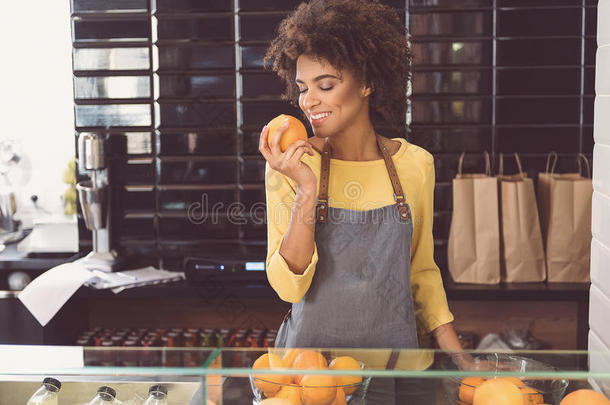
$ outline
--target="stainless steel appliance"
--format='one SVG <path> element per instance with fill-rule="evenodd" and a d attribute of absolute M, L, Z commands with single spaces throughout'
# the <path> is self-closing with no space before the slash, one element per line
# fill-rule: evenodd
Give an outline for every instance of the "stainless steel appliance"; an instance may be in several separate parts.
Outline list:
<path fill-rule="evenodd" d="M 96 133 L 81 133 L 78 140 L 79 164 L 80 170 L 89 172 L 90 180 L 81 181 L 76 186 L 85 223 L 88 229 L 92 231 L 93 251 L 80 261 L 89 268 L 109 272 L 115 270 L 117 266 L 117 253 L 112 248 L 110 237 L 110 212 L 111 208 L 109 178 L 105 155 L 105 135 Z"/>

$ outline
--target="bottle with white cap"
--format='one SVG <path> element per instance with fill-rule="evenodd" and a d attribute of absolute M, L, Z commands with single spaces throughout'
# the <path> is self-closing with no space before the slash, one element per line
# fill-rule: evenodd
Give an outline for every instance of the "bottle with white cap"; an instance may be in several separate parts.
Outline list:
<path fill-rule="evenodd" d="M 43 382 L 41 386 L 32 396 L 25 405 L 58 405 L 58 393 L 61 387 L 61 383 L 57 380 L 53 378 L 48 377 L 43 380 Z"/>
<path fill-rule="evenodd" d="M 168 392 L 167 388 L 161 385 L 154 385 L 149 388 L 149 396 L 144 405 L 168 405 L 167 396 Z"/>
<path fill-rule="evenodd" d="M 116 392 L 113 388 L 106 386 L 102 386 L 98 388 L 96 395 L 87 405 L 111 405 L 120 404 L 120 401 L 116 400 Z"/>

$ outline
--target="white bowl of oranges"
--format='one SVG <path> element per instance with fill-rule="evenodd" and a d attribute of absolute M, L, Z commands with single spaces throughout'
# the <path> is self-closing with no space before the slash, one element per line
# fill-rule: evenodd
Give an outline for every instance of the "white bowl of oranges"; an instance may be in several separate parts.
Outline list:
<path fill-rule="evenodd" d="M 340 405 L 362 403 L 370 380 L 370 376 L 326 374 L 307 374 L 250 374 L 249 378 L 254 395 L 254 405 Z M 364 364 L 349 356 L 341 356 L 329 359 L 320 351 L 309 349 L 288 349 L 282 355 L 269 352 L 258 357 L 252 366 L 253 370 L 279 369 L 318 370 L 364 370 Z"/>

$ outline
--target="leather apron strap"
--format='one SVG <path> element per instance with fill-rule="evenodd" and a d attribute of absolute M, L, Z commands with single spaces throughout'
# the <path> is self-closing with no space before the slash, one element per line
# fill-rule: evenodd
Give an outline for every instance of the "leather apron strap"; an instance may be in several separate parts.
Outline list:
<path fill-rule="evenodd" d="M 395 349 L 391 351 L 391 353 L 386 365 L 386 369 L 388 370 L 392 370 L 394 369 L 398 359 L 400 351 Z"/>
<path fill-rule="evenodd" d="M 325 223 L 328 215 L 328 189 L 330 169 L 330 144 L 328 141 L 328 137 L 326 137 L 322 153 L 321 169 L 320 176 L 320 181 L 316 211 L 316 218 L 318 223 Z"/>
<path fill-rule="evenodd" d="M 394 194 L 394 198 L 397 204 L 400 219 L 407 222 L 410 218 L 404 193 L 401 186 L 398 175 L 391 156 L 385 144 L 384 137 L 376 134 L 376 139 L 378 147 L 382 154 L 392 185 Z M 330 169 L 331 149 L 328 136 L 325 140 L 322 156 L 319 191 L 316 209 L 316 219 L 318 223 L 326 223 L 328 215 L 328 189 Z"/>

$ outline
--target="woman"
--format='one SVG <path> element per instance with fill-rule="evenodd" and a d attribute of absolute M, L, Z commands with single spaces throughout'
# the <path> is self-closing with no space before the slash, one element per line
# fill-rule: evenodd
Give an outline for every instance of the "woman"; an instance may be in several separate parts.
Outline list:
<path fill-rule="evenodd" d="M 315 135 L 306 141 L 296 141 L 283 153 L 278 146 L 285 125 L 272 135 L 265 126 L 260 135 L 259 150 L 266 160 L 266 185 L 268 236 L 267 274 L 270 284 L 282 299 L 294 304 L 278 331 L 277 347 L 328 347 L 419 348 L 427 335 L 432 334 L 442 349 L 460 351 L 461 347 L 453 327 L 439 270 L 433 259 L 434 243 L 432 233 L 434 176 L 433 155 L 401 138 L 386 138 L 375 130 L 384 124 L 404 124 L 407 89 L 411 60 L 405 27 L 394 10 L 375 1 L 359 0 L 314 0 L 302 4 L 282 22 L 265 58 L 287 87 L 283 97 L 299 107 Z M 373 403 L 428 403 L 425 394 L 413 399 L 414 386 L 406 387 L 404 378 L 393 387 L 384 386 L 389 380 L 371 382 L 367 398 L 377 398 Z M 421 365 L 428 368 L 433 360 L 430 353 Z M 383 394 L 395 389 L 395 396 Z"/>

